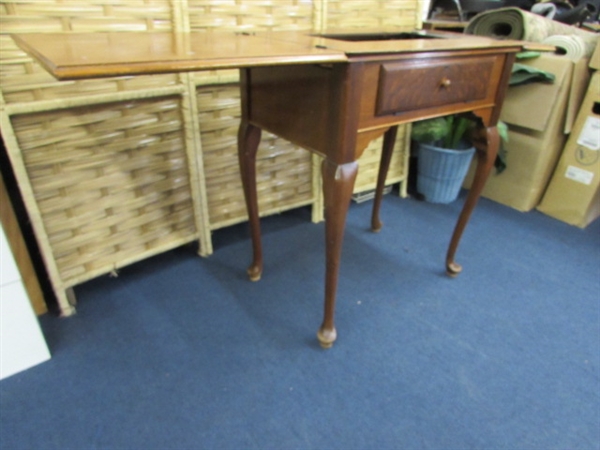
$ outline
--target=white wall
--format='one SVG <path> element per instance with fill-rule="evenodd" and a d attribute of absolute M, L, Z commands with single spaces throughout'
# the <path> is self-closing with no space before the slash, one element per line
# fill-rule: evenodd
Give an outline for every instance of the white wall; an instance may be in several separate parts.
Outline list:
<path fill-rule="evenodd" d="M 0 379 L 7 377 L 50 359 L 50 354 L 35 314 L 29 300 L 4 232 L 0 224 L 0 375 Z"/>

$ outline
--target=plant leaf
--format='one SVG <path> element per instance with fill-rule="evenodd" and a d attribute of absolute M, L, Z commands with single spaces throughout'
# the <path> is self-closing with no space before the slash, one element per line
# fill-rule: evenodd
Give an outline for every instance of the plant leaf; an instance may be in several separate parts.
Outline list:
<path fill-rule="evenodd" d="M 435 118 L 414 122 L 412 125 L 411 138 L 418 142 L 425 143 L 433 143 L 442 139 L 447 135 L 448 129 L 446 120 L 443 118 Z"/>
<path fill-rule="evenodd" d="M 466 132 L 470 125 L 470 121 L 463 117 L 458 118 L 456 126 L 454 128 L 452 135 L 452 139 L 450 143 L 450 147 L 448 148 L 454 149 L 458 148 L 458 145 L 460 141 L 464 136 Z"/>

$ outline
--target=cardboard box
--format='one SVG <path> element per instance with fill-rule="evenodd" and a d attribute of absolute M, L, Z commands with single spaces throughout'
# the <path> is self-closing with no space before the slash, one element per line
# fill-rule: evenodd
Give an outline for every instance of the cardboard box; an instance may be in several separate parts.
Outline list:
<path fill-rule="evenodd" d="M 595 50 L 590 59 L 590 65 L 589 63 L 590 68 L 594 69 L 595 70 L 600 70 L 600 37 L 599 35 Z"/>
<path fill-rule="evenodd" d="M 544 54 L 538 58 L 525 61 L 522 63 L 555 74 L 554 84 L 542 83 L 532 83 L 509 87 L 500 119 L 509 125 L 509 141 L 507 145 L 507 168 L 498 175 L 494 169 L 482 191 L 482 196 L 524 212 L 531 210 L 539 204 L 564 146 L 589 81 L 589 60 L 574 62 L 564 56 Z M 474 173 L 474 162 L 465 180 L 464 187 L 470 187 Z"/>
<path fill-rule="evenodd" d="M 600 215 L 600 72 L 596 72 L 592 78 L 587 93 L 583 102 L 574 127 L 544 196 L 537 209 L 546 214 L 573 225 L 583 228 Z"/>

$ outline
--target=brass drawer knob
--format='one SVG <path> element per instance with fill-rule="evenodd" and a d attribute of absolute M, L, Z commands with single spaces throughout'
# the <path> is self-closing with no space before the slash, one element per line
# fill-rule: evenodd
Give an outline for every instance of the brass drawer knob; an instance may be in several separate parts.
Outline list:
<path fill-rule="evenodd" d="M 450 87 L 452 83 L 450 79 L 447 77 L 443 77 L 440 83 L 440 85 L 442 88 L 446 88 Z"/>

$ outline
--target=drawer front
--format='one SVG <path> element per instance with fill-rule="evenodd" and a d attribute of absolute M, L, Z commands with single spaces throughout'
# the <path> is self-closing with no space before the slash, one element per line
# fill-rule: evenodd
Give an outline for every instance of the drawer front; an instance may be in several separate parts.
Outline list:
<path fill-rule="evenodd" d="M 410 62 L 399 62 L 383 63 L 380 68 L 376 108 L 376 116 L 387 115 L 422 109 L 481 100 L 494 96 L 494 86 L 491 82 L 496 56 L 485 57 L 454 59 L 445 59 Z"/>

